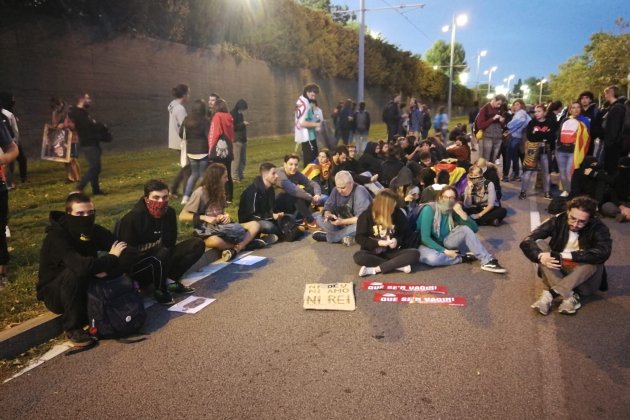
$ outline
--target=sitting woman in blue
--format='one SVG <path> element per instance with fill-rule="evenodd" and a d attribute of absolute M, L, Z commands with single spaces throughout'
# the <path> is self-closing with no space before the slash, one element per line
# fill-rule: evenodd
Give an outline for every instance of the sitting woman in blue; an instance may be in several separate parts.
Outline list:
<path fill-rule="evenodd" d="M 417 229 L 420 233 L 421 240 L 420 251 L 420 262 L 432 266 L 444 266 L 480 260 L 482 270 L 498 273 L 507 273 L 505 269 L 498 263 L 497 259 L 488 252 L 475 234 L 478 230 L 478 226 L 473 219 L 469 217 L 457 200 L 458 196 L 456 189 L 451 186 L 446 186 L 437 194 L 435 203 L 424 206 L 417 220 Z"/>

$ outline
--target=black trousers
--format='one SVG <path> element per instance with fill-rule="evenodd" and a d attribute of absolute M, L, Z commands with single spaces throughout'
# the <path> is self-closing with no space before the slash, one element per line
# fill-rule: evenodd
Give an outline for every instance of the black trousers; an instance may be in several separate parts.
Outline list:
<path fill-rule="evenodd" d="M 420 254 L 417 249 L 399 249 L 397 250 L 392 250 L 378 255 L 366 250 L 361 250 L 355 253 L 353 257 L 356 264 L 361 266 L 374 267 L 380 266 L 382 273 L 387 273 L 399 268 L 418 262 Z"/>
<path fill-rule="evenodd" d="M 63 331 L 69 331 L 75 329 L 83 328 L 88 323 L 87 308 L 87 286 L 92 279 L 87 273 L 81 274 L 66 268 L 51 282 L 37 292 L 37 298 L 44 302 L 45 306 L 52 312 L 61 315 Z"/>
<path fill-rule="evenodd" d="M 26 182 L 27 178 L 27 158 L 25 154 L 21 143 L 17 143 L 19 154 L 16 160 L 18 162 L 19 172 L 20 178 L 22 182 Z M 11 178 L 11 182 L 12 181 L 15 164 L 15 162 L 10 162 L 8 170 L 7 179 Z"/>
<path fill-rule="evenodd" d="M 80 149 L 84 154 L 89 166 L 88 170 L 77 185 L 77 189 L 83 190 L 88 183 L 91 183 L 92 193 L 100 193 L 100 189 L 99 178 L 101 170 L 101 156 L 102 152 L 100 146 L 81 146 Z"/>
<path fill-rule="evenodd" d="M 6 265 L 9 261 L 10 257 L 8 251 L 7 241 L 6 234 L 6 228 L 8 220 L 8 203 L 9 197 L 8 192 L 8 190 L 0 191 L 0 265 Z"/>
<path fill-rule="evenodd" d="M 609 146 L 604 145 L 604 151 L 603 149 L 604 157 L 604 168 L 608 174 L 608 175 L 613 176 L 617 174 L 618 168 L 618 163 L 622 153 L 621 149 L 621 145 L 617 145 Z"/>
<path fill-rule="evenodd" d="M 507 214 L 507 210 L 502 207 L 492 207 L 494 208 L 478 219 L 475 220 L 476 223 L 481 226 L 488 225 L 493 225 L 495 220 L 501 221 L 505 218 Z M 479 213 L 484 209 L 479 207 L 472 207 L 470 208 L 466 208 L 465 212 L 470 215 Z"/>
<path fill-rule="evenodd" d="M 184 185 L 183 186 L 182 193 L 184 192 L 188 179 L 191 174 L 191 169 L 190 165 L 186 165 L 185 167 L 181 168 L 173 181 L 170 190 L 172 194 L 178 194 L 180 184 Z"/>
<path fill-rule="evenodd" d="M 318 148 L 316 140 L 312 140 L 307 142 L 301 143 L 301 146 L 303 154 L 303 167 L 305 167 L 316 159 L 318 155 Z"/>
<path fill-rule="evenodd" d="M 183 241 L 171 249 L 163 247 L 159 247 L 141 254 L 131 268 L 130 277 L 144 287 L 152 284 L 156 289 L 166 290 L 166 279 L 170 278 L 175 281 L 179 281 L 185 272 L 195 263 L 200 259 L 205 250 L 205 244 L 201 238 L 192 238 Z"/>
<path fill-rule="evenodd" d="M 296 216 L 296 218 L 304 218 L 309 222 L 313 220 L 311 208 L 311 202 L 296 197 L 284 192 L 275 197 L 275 212 L 283 212 L 289 214 L 293 214 L 297 213 L 301 216 Z"/>

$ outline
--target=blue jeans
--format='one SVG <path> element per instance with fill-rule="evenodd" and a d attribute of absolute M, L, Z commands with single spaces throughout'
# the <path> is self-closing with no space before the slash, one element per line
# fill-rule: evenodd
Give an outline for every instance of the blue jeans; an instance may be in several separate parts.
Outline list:
<path fill-rule="evenodd" d="M 185 196 L 190 197 L 197 181 L 205 172 L 209 164 L 207 157 L 200 159 L 194 159 L 188 158 L 188 162 L 191 169 L 191 174 L 187 181 L 184 193 Z"/>
<path fill-rule="evenodd" d="M 354 136 L 355 138 L 355 142 L 357 153 L 357 155 L 361 155 L 363 152 L 368 140 L 368 133 L 366 130 L 365 132 L 361 131 L 356 131 Z"/>
<path fill-rule="evenodd" d="M 354 237 L 356 233 L 356 224 L 349 225 L 345 226 L 336 226 L 325 220 L 324 221 L 323 212 L 314 215 L 315 220 L 317 224 L 320 228 L 326 232 L 326 238 L 328 243 L 337 243 L 341 242 L 343 238 L 347 236 Z"/>
<path fill-rule="evenodd" d="M 511 137 L 507 146 L 507 152 L 505 157 L 504 155 L 503 166 L 503 175 L 506 179 L 509 175 L 510 171 L 510 167 L 512 167 L 514 177 L 518 177 L 520 172 L 520 146 L 522 139 L 517 137 Z"/>
<path fill-rule="evenodd" d="M 474 232 L 467 226 L 460 225 L 455 227 L 444 240 L 444 247 L 448 249 L 459 250 L 461 253 L 472 252 L 478 260 L 479 259 L 482 265 L 487 263 L 495 257 L 489 254 Z M 419 249 L 420 253 L 420 262 L 430 266 L 446 266 L 461 263 L 461 257 L 450 258 L 444 253 L 425 246 L 421 245 Z"/>
<path fill-rule="evenodd" d="M 99 177 L 101 170 L 101 156 L 102 152 L 100 146 L 81 146 L 81 150 L 84 154 L 89 166 L 88 170 L 77 185 L 77 190 L 83 190 L 88 183 L 90 183 L 92 188 L 92 193 L 100 193 Z"/>
<path fill-rule="evenodd" d="M 560 151 L 556 151 L 556 160 L 559 168 L 560 178 L 562 185 L 562 189 L 567 192 L 571 192 L 571 179 L 573 171 L 573 166 L 574 154 Z"/>

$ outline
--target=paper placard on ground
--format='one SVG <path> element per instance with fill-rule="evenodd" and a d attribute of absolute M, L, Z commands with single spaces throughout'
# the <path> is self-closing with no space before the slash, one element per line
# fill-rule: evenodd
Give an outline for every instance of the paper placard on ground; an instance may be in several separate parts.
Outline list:
<path fill-rule="evenodd" d="M 235 264 L 240 265 L 250 266 L 255 264 L 266 259 L 266 257 L 250 255 L 246 256 L 238 259 L 232 262 Z"/>
<path fill-rule="evenodd" d="M 397 293 L 375 293 L 372 301 L 379 302 L 413 304 L 432 304 L 452 306 L 466 306 L 466 298 L 459 296 L 451 297 L 443 296 L 437 297 Z"/>
<path fill-rule="evenodd" d="M 205 307 L 216 300 L 216 299 L 194 296 L 189 296 L 189 297 L 170 307 L 167 309 L 170 311 L 180 312 L 190 314 L 194 314 L 198 312 Z"/>
<path fill-rule="evenodd" d="M 375 291 L 380 290 L 423 293 L 440 294 L 447 294 L 447 287 L 442 285 L 411 284 L 378 282 L 368 281 L 363 281 L 361 287 L 365 290 L 371 290 Z"/>
<path fill-rule="evenodd" d="M 317 283 L 313 284 L 306 284 L 305 288 L 303 309 L 326 310 L 333 310 L 352 311 L 356 309 L 353 287 L 353 283 L 340 283 L 326 284 Z"/>
<path fill-rule="evenodd" d="M 189 286 L 211 275 L 225 267 L 230 264 L 227 262 L 215 262 L 204 267 L 199 271 L 189 273 L 188 275 L 181 280 L 181 283 L 185 285 L 185 286 Z"/>

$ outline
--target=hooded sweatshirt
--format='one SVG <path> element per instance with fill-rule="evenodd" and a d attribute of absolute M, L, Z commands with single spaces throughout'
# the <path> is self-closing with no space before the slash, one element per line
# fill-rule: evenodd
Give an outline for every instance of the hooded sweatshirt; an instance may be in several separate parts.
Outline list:
<path fill-rule="evenodd" d="M 114 235 L 108 230 L 99 225 L 94 224 L 92 230 L 83 234 L 72 233 L 70 217 L 65 213 L 53 210 L 50 214 L 50 222 L 46 229 L 46 235 L 41 248 L 37 290 L 37 297 L 41 300 L 41 291 L 63 271 L 68 268 L 77 278 L 90 278 L 99 273 L 105 272 L 112 275 L 121 273 L 119 266 L 119 258 L 110 254 L 100 257 L 96 256 L 98 251 L 109 251 L 114 241 Z"/>
<path fill-rule="evenodd" d="M 208 138 L 208 148 L 211 152 L 215 148 L 218 141 L 221 136 L 224 135 L 232 142 L 234 138 L 234 123 L 232 115 L 226 112 L 218 112 L 213 115 Z"/>
<path fill-rule="evenodd" d="M 244 116 L 242 112 L 243 111 L 248 109 L 248 105 L 246 101 L 240 98 L 236 103 L 231 113 L 234 123 L 234 142 L 247 143 L 247 126 L 244 124 L 245 120 Z"/>
<path fill-rule="evenodd" d="M 257 176 L 252 183 L 245 189 L 241 195 L 239 204 L 238 217 L 240 223 L 244 223 L 257 220 L 271 220 L 273 217 L 273 210 L 275 202 L 275 195 L 274 186 L 266 187 L 261 176 Z"/>
<path fill-rule="evenodd" d="M 358 161 L 360 171 L 364 172 L 367 171 L 374 175 L 376 174 L 381 175 L 381 166 L 383 161 L 376 154 L 376 149 L 378 144 L 374 142 L 367 142 L 365 149 Z"/>
<path fill-rule="evenodd" d="M 153 217 L 149 214 L 145 203 L 144 198 L 140 198 L 131 211 L 121 218 L 117 234 L 119 240 L 126 242 L 130 247 L 134 247 L 141 252 L 146 252 L 158 247 L 172 248 L 175 246 L 177 237 L 177 220 L 175 210 L 169 206 L 164 217 L 158 219 Z"/>

